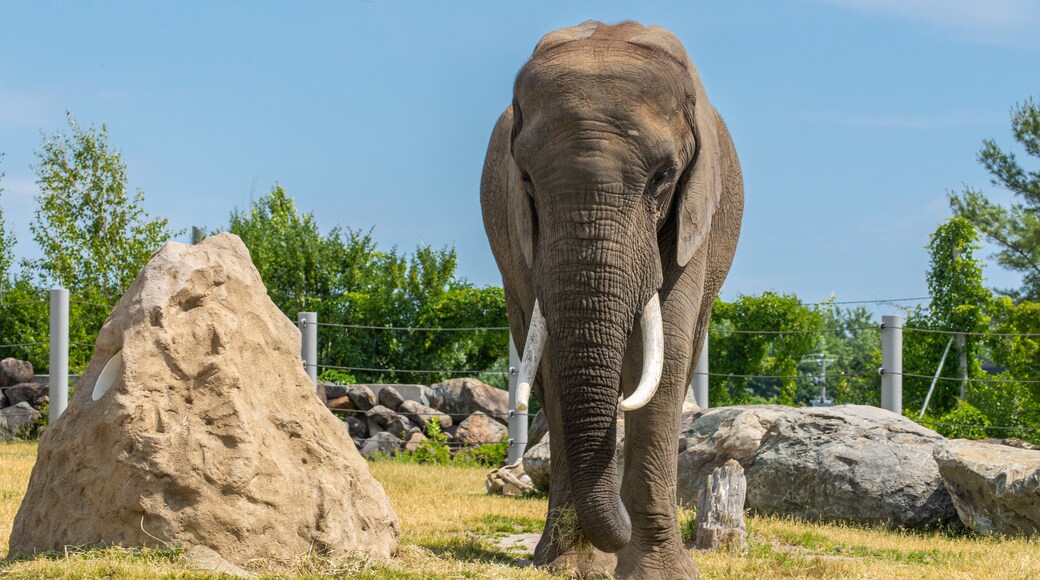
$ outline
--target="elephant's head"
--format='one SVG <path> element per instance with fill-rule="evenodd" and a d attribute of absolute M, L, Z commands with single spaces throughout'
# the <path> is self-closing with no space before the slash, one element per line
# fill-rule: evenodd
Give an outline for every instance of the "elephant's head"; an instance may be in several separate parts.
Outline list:
<path fill-rule="evenodd" d="M 616 551 L 628 543 L 632 525 L 616 488 L 615 423 L 626 343 L 639 321 L 644 339 L 644 374 L 636 391 L 621 404 L 628 411 L 649 402 L 662 373 L 663 341 L 658 293 L 667 273 L 686 266 L 705 243 L 720 195 L 718 119 L 679 40 L 663 29 L 626 23 L 611 27 L 591 22 L 546 35 L 516 78 L 513 105 L 511 210 L 515 240 L 531 272 L 536 300 L 521 373 L 522 382 L 534 376 L 546 330 L 554 347 L 544 354 L 552 384 L 561 391 L 564 443 L 570 468 L 572 496 L 584 535 L 600 550 Z"/>

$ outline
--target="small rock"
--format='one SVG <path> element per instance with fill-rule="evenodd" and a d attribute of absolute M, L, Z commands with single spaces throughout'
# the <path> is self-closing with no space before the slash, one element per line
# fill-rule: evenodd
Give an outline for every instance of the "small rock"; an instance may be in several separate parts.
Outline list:
<path fill-rule="evenodd" d="M 40 385 L 34 382 L 15 385 L 4 390 L 8 401 L 8 406 L 15 405 L 19 403 L 24 402 L 35 405 L 37 401 L 48 395 L 49 391 L 48 385 Z"/>
<path fill-rule="evenodd" d="M 428 426 L 432 419 L 436 418 L 442 431 L 453 426 L 452 418 L 448 415 L 414 401 L 407 400 L 402 403 L 397 411 L 406 416 L 413 422 L 421 428 L 424 432 L 428 432 Z"/>
<path fill-rule="evenodd" d="M 323 383 L 327 399 L 330 400 L 348 396 L 348 386 L 338 385 L 328 383 Z"/>
<path fill-rule="evenodd" d="M 348 432 L 351 438 L 367 438 L 369 435 L 368 429 L 366 423 L 353 416 L 348 416 L 344 421 L 348 429 Z"/>
<path fill-rule="evenodd" d="M 534 486 L 538 489 L 544 491 L 548 491 L 550 483 L 551 463 L 551 455 L 548 436 L 543 436 L 539 442 L 525 452 L 522 459 L 525 472 L 531 479 Z"/>
<path fill-rule="evenodd" d="M 0 360 L 0 388 L 7 387 L 23 383 L 30 383 L 33 379 L 33 368 L 30 362 L 9 357 Z"/>
<path fill-rule="evenodd" d="M 382 429 L 386 429 L 390 423 L 397 414 L 391 410 L 381 405 L 377 405 L 366 411 L 366 416 L 370 422 L 374 423 Z"/>
<path fill-rule="evenodd" d="M 354 404 L 356 409 L 364 411 L 368 411 L 377 405 L 376 395 L 365 385 L 352 385 L 347 388 L 347 396 L 351 399 Z"/>
<path fill-rule="evenodd" d="M 421 433 L 420 429 L 416 426 L 406 417 L 400 414 L 394 413 L 390 420 L 386 426 L 386 431 L 398 436 L 406 440 L 412 433 Z"/>
<path fill-rule="evenodd" d="M 943 442 L 935 446 L 934 456 L 946 488 L 950 493 L 962 523 L 978 533 L 991 535 L 1028 536 L 1040 535 L 1040 451 L 1014 448 L 1010 446 L 958 439 Z"/>
<path fill-rule="evenodd" d="M 422 433 L 416 432 L 412 432 L 404 445 L 404 450 L 409 453 L 415 453 L 422 442 L 428 440 Z"/>
<path fill-rule="evenodd" d="M 384 386 L 379 392 L 377 399 L 379 404 L 384 406 L 389 409 L 396 411 L 405 400 L 397 390 L 390 386 Z"/>
<path fill-rule="evenodd" d="M 508 429 L 482 412 L 477 411 L 463 421 L 455 433 L 454 437 L 457 442 L 469 444 L 478 444 L 497 443 L 508 436 Z"/>
<path fill-rule="evenodd" d="M 366 458 L 370 458 L 378 452 L 382 452 L 393 455 L 400 450 L 404 442 L 399 438 L 387 432 L 379 432 L 365 441 L 360 450 L 361 455 Z"/>
<path fill-rule="evenodd" d="M 7 440 L 15 438 L 22 438 L 30 436 L 35 421 L 43 415 L 28 403 L 23 401 L 8 407 L 0 409 L 0 440 Z"/>
<path fill-rule="evenodd" d="M 328 401 L 327 405 L 331 411 L 348 411 L 357 410 L 352 400 L 347 396 L 342 396 Z"/>

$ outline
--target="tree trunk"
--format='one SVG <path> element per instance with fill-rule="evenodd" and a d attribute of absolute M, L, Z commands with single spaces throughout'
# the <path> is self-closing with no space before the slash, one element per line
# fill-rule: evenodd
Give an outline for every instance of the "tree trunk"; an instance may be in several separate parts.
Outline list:
<path fill-rule="evenodd" d="M 707 486 L 699 495 L 696 516 L 695 545 L 697 549 L 712 550 L 722 547 L 739 550 L 745 546 L 746 534 L 743 510 L 746 494 L 746 481 L 743 469 L 737 461 L 731 459 L 723 466 L 715 469 L 708 478 Z"/>

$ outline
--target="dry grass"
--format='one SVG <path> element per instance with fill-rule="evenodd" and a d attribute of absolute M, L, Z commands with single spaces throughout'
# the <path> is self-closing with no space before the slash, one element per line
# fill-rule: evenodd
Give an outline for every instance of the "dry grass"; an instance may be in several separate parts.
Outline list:
<path fill-rule="evenodd" d="M 518 564 L 518 560 L 530 556 L 518 549 L 500 548 L 494 539 L 508 534 L 540 532 L 546 507 L 544 498 L 518 500 L 484 494 L 484 469 L 422 466 L 413 464 L 375 463 L 370 468 L 387 490 L 402 521 L 403 534 L 399 558 L 385 563 L 359 556 L 344 562 L 330 562 L 316 556 L 303 556 L 289 566 L 294 577 L 411 578 L 549 578 L 553 576 Z M 749 546 L 740 553 L 695 553 L 703 578 L 899 578 L 951 580 L 961 578 L 1040 578 L 1040 540 L 997 539 L 929 533 L 896 532 L 874 528 L 807 523 L 777 518 L 753 517 L 749 519 Z M 73 550 L 28 561 L 0 561 L 0 578 L 200 578 L 213 576 L 193 570 L 180 552 L 173 550 L 135 550 L 117 548 L 104 550 Z M 35 444 L 0 444 L 0 553 L 6 553 L 11 524 L 35 460 Z M 285 572 L 259 561 L 250 567 L 264 576 L 286 576 Z"/>

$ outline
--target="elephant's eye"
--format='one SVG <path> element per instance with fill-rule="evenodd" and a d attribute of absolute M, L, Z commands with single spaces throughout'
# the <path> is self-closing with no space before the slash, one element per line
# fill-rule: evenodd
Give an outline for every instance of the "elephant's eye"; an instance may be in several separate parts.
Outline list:
<path fill-rule="evenodd" d="M 648 192 L 651 195 L 656 195 L 661 192 L 664 186 L 671 180 L 673 173 L 673 169 L 669 167 L 660 170 L 656 173 L 649 183 Z"/>

